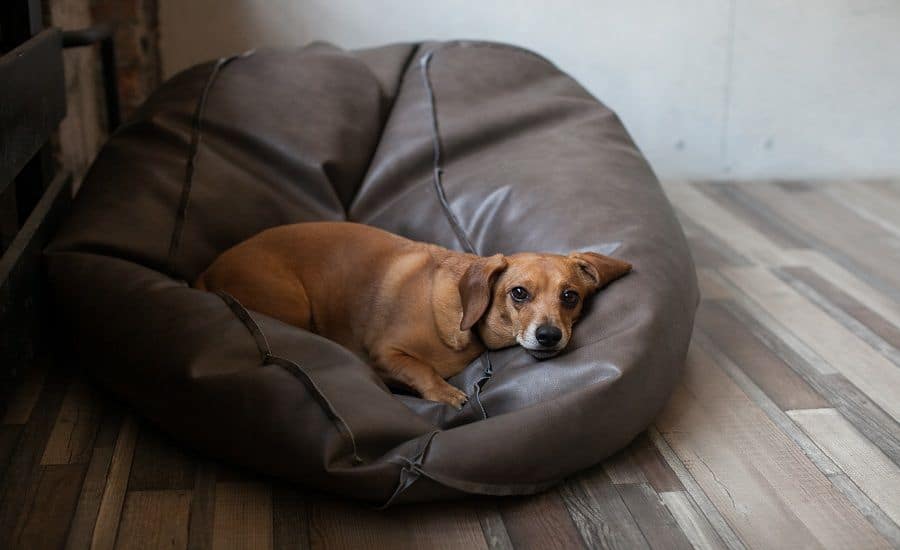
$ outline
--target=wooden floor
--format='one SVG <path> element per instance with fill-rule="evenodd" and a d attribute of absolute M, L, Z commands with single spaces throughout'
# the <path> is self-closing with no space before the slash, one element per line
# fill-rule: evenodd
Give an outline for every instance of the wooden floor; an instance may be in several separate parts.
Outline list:
<path fill-rule="evenodd" d="M 703 297 L 684 378 L 655 424 L 626 450 L 550 492 L 529 498 L 477 499 L 454 503 L 400 507 L 382 513 L 365 506 L 299 492 L 257 476 L 196 458 L 176 447 L 80 375 L 41 366 L 33 370 L 0 425 L 0 468 L 5 473 L 0 490 L 0 547 L 35 548 L 189 547 L 194 548 L 580 548 L 875 548 L 900 546 L 900 182 L 840 183 L 669 184 L 665 186 L 683 223 L 697 262 Z"/>

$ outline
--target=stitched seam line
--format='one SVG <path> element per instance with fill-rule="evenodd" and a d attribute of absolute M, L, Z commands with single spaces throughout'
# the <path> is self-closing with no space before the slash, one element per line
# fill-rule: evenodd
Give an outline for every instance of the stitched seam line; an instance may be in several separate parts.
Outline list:
<path fill-rule="evenodd" d="M 225 58 L 219 58 L 214 65 L 208 77 L 194 111 L 191 126 L 191 136 L 185 170 L 185 175 L 173 229 L 170 239 L 168 258 L 168 266 L 170 273 L 175 273 L 176 257 L 180 247 L 189 204 L 199 145 L 201 140 L 202 120 L 210 91 L 222 68 L 238 58 L 252 55 L 253 50 Z"/>
<path fill-rule="evenodd" d="M 328 418 L 334 423 L 339 432 L 351 446 L 354 463 L 359 464 L 364 462 L 358 453 L 356 441 L 351 429 L 347 423 L 340 415 L 306 370 L 297 363 L 289 359 L 273 354 L 266 337 L 258 323 L 241 303 L 228 293 L 220 291 L 216 293 L 242 323 L 252 336 L 260 354 L 262 366 L 275 365 L 280 366 L 304 384 L 320 405 Z"/>
<path fill-rule="evenodd" d="M 476 250 L 451 208 L 447 200 L 442 181 L 442 147 L 440 139 L 436 103 L 429 72 L 429 66 L 435 52 L 444 46 L 440 46 L 427 52 L 420 60 L 420 69 L 423 81 L 427 94 L 431 119 L 431 130 L 433 149 L 433 162 L 432 179 L 435 192 L 446 217 L 459 241 L 467 252 L 475 254 Z"/>

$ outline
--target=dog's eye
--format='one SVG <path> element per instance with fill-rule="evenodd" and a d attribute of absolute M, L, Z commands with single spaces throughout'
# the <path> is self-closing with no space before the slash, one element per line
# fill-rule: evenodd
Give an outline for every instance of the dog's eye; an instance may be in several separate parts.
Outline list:
<path fill-rule="evenodd" d="M 511 289 L 509 293 L 513 300 L 517 302 L 522 302 L 528 299 L 529 295 L 528 291 L 524 288 L 519 286 Z"/>
<path fill-rule="evenodd" d="M 580 297 L 578 293 L 571 290 L 567 290 L 562 293 L 560 297 L 561 300 L 566 306 L 573 307 L 578 304 Z"/>

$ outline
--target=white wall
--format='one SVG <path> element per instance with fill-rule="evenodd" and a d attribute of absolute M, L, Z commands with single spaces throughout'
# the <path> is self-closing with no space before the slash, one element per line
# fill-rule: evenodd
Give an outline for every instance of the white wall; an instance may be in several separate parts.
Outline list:
<path fill-rule="evenodd" d="M 867 178 L 900 176 L 900 0 L 643 0 L 615 2 L 607 0 L 525 1 L 399 0 L 160 0 L 161 51 L 165 77 L 202 60 L 260 46 L 299 45 L 319 38 L 347 48 L 426 39 L 477 38 L 514 43 L 538 51 L 579 80 L 600 99 L 617 111 L 661 178 Z"/>

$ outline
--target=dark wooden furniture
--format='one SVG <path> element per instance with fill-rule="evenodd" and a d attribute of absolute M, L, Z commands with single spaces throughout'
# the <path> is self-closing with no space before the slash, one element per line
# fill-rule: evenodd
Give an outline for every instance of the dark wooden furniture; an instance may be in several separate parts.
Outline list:
<path fill-rule="evenodd" d="M 52 301 L 45 283 L 41 258 L 43 249 L 52 235 L 71 198 L 71 178 L 69 174 L 54 167 L 51 140 L 66 111 L 62 49 L 100 42 L 107 96 L 107 116 L 110 129 L 118 124 L 118 98 L 115 83 L 115 61 L 110 30 L 106 26 L 68 32 L 43 28 L 39 0 L 7 0 L 0 10 L 0 137 L 0 292 L 0 411 L 5 407 L 5 397 L 30 364 L 51 359 L 59 341 L 53 329 Z"/>

